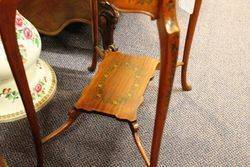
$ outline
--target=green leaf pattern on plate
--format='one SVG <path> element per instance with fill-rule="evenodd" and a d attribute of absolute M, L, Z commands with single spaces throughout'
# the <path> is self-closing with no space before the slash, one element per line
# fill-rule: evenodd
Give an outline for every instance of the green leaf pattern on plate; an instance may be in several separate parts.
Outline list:
<path fill-rule="evenodd" d="M 32 99 L 35 101 L 39 98 L 43 97 L 45 95 L 46 89 L 47 78 L 45 75 L 43 78 L 39 80 L 37 84 L 33 87 L 31 91 Z M 18 91 L 17 90 L 13 90 L 10 88 L 4 88 L 4 89 L 0 91 L 0 101 L 2 97 L 4 99 L 5 99 L 9 101 L 12 101 L 14 104 L 15 100 L 16 100 L 20 98 L 20 95 Z M 42 68 L 40 64 L 38 63 L 37 62 L 36 66 L 41 69 Z"/>

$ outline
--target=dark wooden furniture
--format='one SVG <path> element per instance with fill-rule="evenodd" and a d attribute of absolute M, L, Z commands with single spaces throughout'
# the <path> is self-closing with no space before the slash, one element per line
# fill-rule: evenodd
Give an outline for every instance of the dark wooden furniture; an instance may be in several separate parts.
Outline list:
<path fill-rule="evenodd" d="M 47 35 L 56 35 L 62 31 L 65 27 L 71 23 L 77 22 L 91 24 L 91 15 L 90 0 L 22 0 L 19 4 L 19 10 L 25 18 L 32 22 L 33 25 L 37 28 L 40 33 Z M 99 12 L 100 22 L 100 31 L 102 35 L 104 48 L 107 49 L 109 45 L 113 45 L 113 32 L 116 24 L 118 20 L 119 13 L 112 8 L 107 2 L 101 2 L 99 8 L 100 8 Z"/>
<path fill-rule="evenodd" d="M 17 5 L 19 0 L 1 0 L 0 3 L 0 32 L 2 40 L 7 57 L 9 63 L 15 80 L 20 94 L 22 99 L 27 116 L 31 129 L 37 155 L 37 162 L 38 166 L 43 166 L 43 161 L 42 148 L 40 134 L 40 128 L 37 120 L 33 103 L 24 69 L 21 57 L 19 51 L 17 43 L 15 27 L 15 20 Z"/>

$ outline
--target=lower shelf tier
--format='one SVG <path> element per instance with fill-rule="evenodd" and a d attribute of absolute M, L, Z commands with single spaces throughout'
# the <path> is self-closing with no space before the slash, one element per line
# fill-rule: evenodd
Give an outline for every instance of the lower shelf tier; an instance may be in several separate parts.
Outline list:
<path fill-rule="evenodd" d="M 132 122 L 137 120 L 137 110 L 139 106 L 143 101 L 143 95 L 150 80 L 153 76 L 159 62 L 158 60 L 150 57 L 144 56 L 135 56 L 125 55 L 119 52 L 109 52 L 105 54 L 105 59 L 101 63 L 97 72 L 87 87 L 83 91 L 82 95 L 75 105 L 76 108 L 91 112 L 94 111 L 105 114 L 109 115 L 114 116 L 119 119 L 127 120 Z"/>

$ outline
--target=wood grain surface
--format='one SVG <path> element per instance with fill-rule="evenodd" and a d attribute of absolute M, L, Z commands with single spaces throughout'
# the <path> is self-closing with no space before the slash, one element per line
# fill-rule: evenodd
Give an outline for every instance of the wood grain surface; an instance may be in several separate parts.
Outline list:
<path fill-rule="evenodd" d="M 110 52 L 105 55 L 105 59 L 101 63 L 97 72 L 88 86 L 84 90 L 82 95 L 78 101 L 75 106 L 78 109 L 89 111 L 95 111 L 114 116 L 120 119 L 124 119 L 132 122 L 137 120 L 137 109 L 143 101 L 143 95 L 146 88 L 150 79 L 153 75 L 159 60 L 145 56 L 136 56 L 124 55 L 119 52 Z"/>

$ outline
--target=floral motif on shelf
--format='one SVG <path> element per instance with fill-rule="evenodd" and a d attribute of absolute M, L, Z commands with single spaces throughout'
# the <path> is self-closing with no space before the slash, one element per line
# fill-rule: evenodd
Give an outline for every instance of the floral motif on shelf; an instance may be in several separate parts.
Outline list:
<path fill-rule="evenodd" d="M 118 105 L 126 103 L 132 98 L 138 89 L 139 87 L 140 81 L 143 75 L 143 71 L 144 70 L 140 69 L 133 64 L 128 62 L 122 63 L 114 62 L 111 66 L 110 68 L 106 69 L 106 70 L 100 81 L 101 82 L 98 82 L 96 89 L 96 97 L 102 99 L 103 102 L 108 103 L 115 105 Z M 125 93 L 124 96 L 119 97 L 114 99 L 108 98 L 104 98 L 104 89 L 105 83 L 111 75 L 111 73 L 112 73 L 118 69 L 118 67 L 126 68 L 132 72 L 133 75 L 134 73 L 134 81 L 128 92 Z"/>

